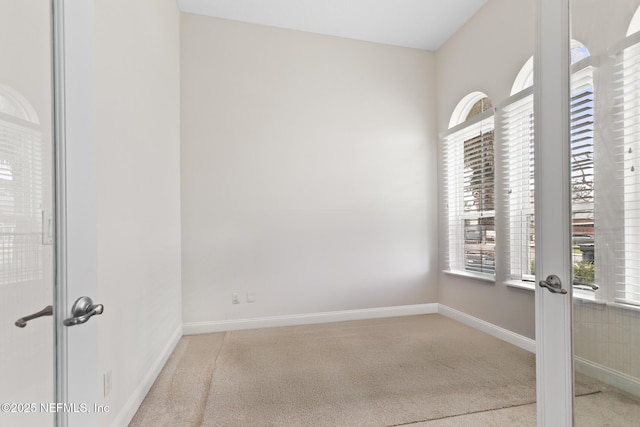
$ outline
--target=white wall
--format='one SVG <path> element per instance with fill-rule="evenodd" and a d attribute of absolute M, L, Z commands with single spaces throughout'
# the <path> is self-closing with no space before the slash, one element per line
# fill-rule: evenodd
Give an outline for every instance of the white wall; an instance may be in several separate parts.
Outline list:
<path fill-rule="evenodd" d="M 112 411 L 100 417 L 100 425 L 110 425 L 118 415 L 120 426 L 128 422 L 126 411 L 137 409 L 136 400 L 144 397 L 144 386 L 156 364 L 181 331 L 180 254 L 180 82 L 180 18 L 175 0 L 95 1 L 94 75 L 96 168 L 97 238 L 97 294 L 94 299 L 104 304 L 105 312 L 96 322 L 98 326 L 99 375 L 112 370 L 112 393 L 100 403 L 109 405 Z"/>
<path fill-rule="evenodd" d="M 459 101 L 466 95 L 474 91 L 481 91 L 487 94 L 496 106 L 509 97 L 512 85 L 520 69 L 534 53 L 535 35 L 535 0 L 491 0 L 475 15 L 437 52 L 436 59 L 438 95 L 438 129 L 440 133 L 447 130 L 450 117 Z M 534 292 L 504 286 L 505 272 L 499 263 L 495 283 L 440 273 L 439 284 L 440 303 L 530 338 L 535 336 Z M 441 258 L 440 271 L 444 269 L 444 250 L 446 246 L 446 229 L 441 227 L 440 240 Z"/>
<path fill-rule="evenodd" d="M 437 301 L 437 213 L 434 57 L 427 52 L 199 16 L 182 14 L 182 224 L 183 318 L 185 323 L 427 303 Z M 240 293 L 240 305 L 231 305 L 231 297 L 234 292 Z M 246 303 L 246 292 L 255 292 L 256 303 Z"/>

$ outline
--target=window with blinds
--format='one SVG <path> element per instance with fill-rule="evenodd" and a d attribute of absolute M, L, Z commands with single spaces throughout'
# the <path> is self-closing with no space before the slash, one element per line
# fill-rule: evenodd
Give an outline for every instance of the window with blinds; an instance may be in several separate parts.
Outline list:
<path fill-rule="evenodd" d="M 0 95 L 0 285 L 43 279 L 43 257 L 41 224 L 43 190 L 42 185 L 42 150 L 39 126 L 25 119 L 25 114 L 16 114 L 22 112 L 11 103 L 9 99 Z"/>
<path fill-rule="evenodd" d="M 535 276 L 534 159 L 534 135 L 533 88 L 529 87 L 510 97 L 498 113 L 500 136 L 500 160 L 505 193 L 501 199 L 504 203 L 501 209 L 506 219 L 503 230 L 508 237 L 508 248 L 505 252 L 509 268 L 508 277 L 516 280 L 533 281 Z M 572 73 L 570 117 L 571 143 L 572 235 L 574 266 L 574 283 L 591 290 L 595 280 L 595 254 L 594 174 L 594 114 L 593 67 L 588 65 L 589 60 L 582 60 L 575 65 Z"/>
<path fill-rule="evenodd" d="M 573 266 L 573 285 L 589 290 L 595 283 L 595 243 L 596 231 L 594 201 L 595 192 L 594 147 L 594 106 L 593 67 L 587 65 L 588 59 L 574 65 L 571 81 L 570 114 L 571 172 L 572 208 L 572 244 Z"/>
<path fill-rule="evenodd" d="M 636 33 L 626 39 L 622 47 L 614 57 L 613 88 L 613 109 L 614 113 L 613 132 L 613 141 L 620 157 L 616 173 L 622 177 L 622 189 L 624 204 L 624 223 L 622 235 L 623 244 L 616 254 L 616 265 L 621 273 L 617 275 L 613 297 L 615 302 L 640 306 L 640 87 L 638 80 L 640 69 L 640 34 Z"/>
<path fill-rule="evenodd" d="M 445 200 L 448 229 L 448 249 L 446 253 L 446 262 L 449 270 L 489 275 L 495 275 L 495 169 L 493 108 L 478 115 L 473 119 L 455 127 L 444 139 L 444 154 Z"/>
<path fill-rule="evenodd" d="M 509 278 L 519 280 L 534 280 L 535 261 L 534 222 L 534 150 L 533 87 L 530 87 L 507 99 L 506 106 L 499 110 L 499 117 L 501 140 L 500 160 L 502 164 L 502 178 L 505 182 L 503 200 L 503 217 L 509 219 L 505 221 L 503 230 L 508 237 L 509 250 L 505 251 L 509 268 Z"/>

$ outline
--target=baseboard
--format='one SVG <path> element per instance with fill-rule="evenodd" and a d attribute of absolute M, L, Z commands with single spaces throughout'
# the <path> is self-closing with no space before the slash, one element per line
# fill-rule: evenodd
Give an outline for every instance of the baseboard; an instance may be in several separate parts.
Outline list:
<path fill-rule="evenodd" d="M 261 328 L 326 323 L 343 321 L 358 320 L 428 314 L 434 314 L 438 312 L 438 303 L 423 304 L 353 310 L 328 312 L 255 318 L 187 323 L 183 324 L 183 334 L 190 335 L 217 332 Z"/>
<path fill-rule="evenodd" d="M 168 342 L 162 350 L 140 383 L 136 388 L 120 411 L 111 425 L 117 427 L 128 425 L 135 415 L 141 404 L 170 356 L 178 343 L 183 334 L 181 325 L 174 332 Z"/>
<path fill-rule="evenodd" d="M 532 353 L 536 353 L 536 345 L 535 340 L 528 338 L 503 328 L 477 318 L 464 313 L 441 304 L 438 304 L 438 313 L 471 327 L 479 330 L 528 351 Z"/>
<path fill-rule="evenodd" d="M 615 388 L 622 390 L 637 397 L 640 397 L 640 379 L 631 376 L 614 370 L 607 367 L 577 356 L 574 359 L 575 367 L 576 371 L 596 379 Z"/>

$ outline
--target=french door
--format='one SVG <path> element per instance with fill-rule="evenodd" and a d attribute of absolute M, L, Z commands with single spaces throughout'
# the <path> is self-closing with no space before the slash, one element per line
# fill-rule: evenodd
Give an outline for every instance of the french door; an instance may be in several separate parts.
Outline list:
<path fill-rule="evenodd" d="M 55 415 L 42 410 L 40 403 L 55 402 L 55 323 L 52 318 L 54 301 L 52 138 L 51 7 L 48 1 L 1 0 L 0 5 L 0 304 L 0 404 L 0 425 L 30 426 L 51 425 Z M 42 317 L 31 319 L 28 315 L 38 315 Z"/>
<path fill-rule="evenodd" d="M 537 0 L 537 44 L 535 57 L 536 171 L 536 326 L 538 405 L 538 426 L 570 426 L 584 423 L 586 413 L 608 413 L 607 425 L 634 425 L 638 419 L 628 417 L 640 410 L 640 258 L 640 31 L 640 0 L 621 0 L 615 3 L 589 0 Z M 576 377 L 593 381 L 591 397 L 576 392 Z"/>
<path fill-rule="evenodd" d="M 76 426 L 97 425 L 98 411 L 105 411 L 100 395 L 101 385 L 97 371 L 97 329 L 92 317 L 102 313 L 103 307 L 77 297 L 95 292 L 95 253 L 91 230 L 94 223 L 90 169 L 85 165 L 91 161 L 91 122 L 90 45 L 86 42 L 92 38 L 92 2 L 53 0 L 0 0 L 0 405 L 0 426 Z"/>

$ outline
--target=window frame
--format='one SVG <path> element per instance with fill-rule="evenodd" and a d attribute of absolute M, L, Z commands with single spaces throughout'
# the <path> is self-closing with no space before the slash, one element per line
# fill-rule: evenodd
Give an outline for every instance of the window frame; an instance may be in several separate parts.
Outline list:
<path fill-rule="evenodd" d="M 496 190 L 495 192 L 496 173 L 495 169 L 496 159 L 495 108 L 492 107 L 452 127 L 441 135 L 443 151 L 444 207 L 447 229 L 447 241 L 445 259 L 445 273 L 481 279 L 487 281 L 495 281 L 496 271 L 496 258 L 495 254 L 496 238 L 495 221 L 496 209 L 471 212 L 464 210 L 464 197 L 465 193 L 464 178 L 464 143 L 472 138 L 481 137 L 489 132 L 493 133 L 492 141 L 493 149 L 493 195 L 495 204 Z M 474 271 L 466 268 L 467 264 L 465 260 L 465 221 L 472 220 L 479 220 L 494 217 L 493 266 L 490 273 Z M 472 106 L 475 102 L 469 103 L 467 95 L 461 102 L 465 102 Z M 481 265 L 484 265 L 485 258 L 481 256 Z M 455 161 L 459 162 L 454 167 L 449 166 Z"/>
<path fill-rule="evenodd" d="M 504 235 L 502 240 L 508 249 L 504 251 L 506 279 L 509 285 L 527 283 L 526 289 L 535 281 L 535 275 L 526 273 L 532 261 L 529 244 L 529 239 L 524 237 L 530 230 L 528 224 L 529 218 L 533 217 L 535 208 L 532 198 L 532 193 L 534 188 L 533 177 L 533 164 L 528 161 L 532 153 L 534 135 L 533 130 L 534 122 L 533 113 L 534 109 L 533 98 L 534 86 L 529 86 L 506 99 L 497 110 L 497 120 L 500 131 L 498 138 L 498 149 L 501 173 L 498 178 L 503 189 L 501 196 L 500 206 L 504 223 L 502 228 Z M 522 168 L 526 168 L 527 173 L 522 173 Z M 515 161 L 517 167 L 511 167 Z M 514 133 L 517 138 L 510 138 Z M 514 257 L 514 251 L 519 255 Z"/>
<path fill-rule="evenodd" d="M 534 141 L 533 93 L 534 87 L 528 86 L 511 95 L 497 108 L 496 121 L 500 130 L 497 143 L 500 173 L 498 177 L 499 183 L 503 190 L 500 195 L 501 218 L 504 222 L 499 228 L 504 234 L 500 241 L 506 248 L 502 261 L 505 263 L 504 271 L 507 285 L 529 289 L 535 289 L 535 271 L 529 271 L 528 264 L 535 263 L 535 256 L 531 254 L 535 247 L 530 245 L 524 236 L 532 236 L 529 221 L 533 217 L 535 208 L 533 200 L 529 203 L 525 200 L 531 198 L 523 192 L 532 193 L 535 186 L 533 179 L 533 161 L 531 157 Z M 589 56 L 572 64 L 571 70 L 572 87 L 571 100 L 586 86 L 595 87 L 594 75 L 599 64 L 596 58 Z M 527 68 L 532 66 L 531 58 L 519 72 L 516 82 L 528 80 L 522 76 L 530 76 Z M 594 290 L 586 290 L 578 294 L 594 299 Z M 514 160 L 517 164 L 520 177 L 515 178 L 514 169 L 511 165 Z M 586 49 L 581 43 L 574 40 L 571 46 Z M 521 174 L 520 169 L 528 166 L 529 174 Z M 571 126 L 581 122 L 571 117 Z M 591 119 L 595 122 L 595 111 L 591 111 Z M 595 150 L 595 137 L 592 137 L 592 149 Z M 516 134 L 517 141 L 513 141 L 510 136 Z M 529 130 L 528 138 L 522 135 Z M 519 194 L 513 195 L 514 187 Z M 572 86 L 579 82 L 578 89 Z M 526 165 L 528 156 L 531 164 Z M 527 147 L 517 146 L 526 143 Z M 530 179 L 530 186 L 525 182 Z M 513 89 L 519 86 L 514 83 Z M 516 197 L 516 203 L 511 201 Z M 588 77 L 589 83 L 584 82 Z"/>
<path fill-rule="evenodd" d="M 622 174 L 621 180 L 623 211 L 622 221 L 623 227 L 618 238 L 618 252 L 625 255 L 615 257 L 615 269 L 618 273 L 613 282 L 614 286 L 607 290 L 607 303 L 616 306 L 640 311 L 640 274 L 638 270 L 640 263 L 637 259 L 631 260 L 627 254 L 640 252 L 640 233 L 629 233 L 630 230 L 637 230 L 639 222 L 637 215 L 630 211 L 629 206 L 637 207 L 640 203 L 640 176 L 634 173 L 629 173 L 629 166 L 637 165 L 640 151 L 640 137 L 636 136 L 640 128 L 640 121 L 637 116 L 640 111 L 640 106 L 636 105 L 640 97 L 640 90 L 637 86 L 636 72 L 640 67 L 640 32 L 630 32 L 632 33 L 611 49 L 611 56 L 614 60 L 613 69 L 613 79 L 618 81 L 619 85 L 612 85 L 611 90 L 613 99 L 623 99 L 622 103 L 616 103 L 610 107 L 622 117 L 613 131 L 612 143 L 617 146 L 623 168 L 615 171 Z M 626 103 L 630 103 L 634 106 L 629 109 L 625 108 Z M 636 191 L 628 191 L 632 186 Z M 639 8 L 634 18 L 638 15 Z"/>

